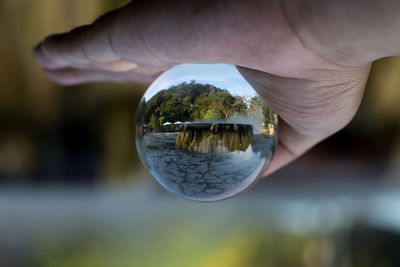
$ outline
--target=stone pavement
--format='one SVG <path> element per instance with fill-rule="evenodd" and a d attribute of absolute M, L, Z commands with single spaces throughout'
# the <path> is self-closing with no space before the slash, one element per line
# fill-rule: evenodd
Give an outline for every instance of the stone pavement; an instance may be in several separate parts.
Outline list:
<path fill-rule="evenodd" d="M 176 194 L 184 197 L 195 198 L 206 198 L 218 195 L 229 191 L 233 189 L 246 179 L 252 172 L 265 163 L 265 161 L 272 152 L 274 141 L 274 137 L 262 135 L 255 135 L 253 144 L 244 151 L 238 151 L 226 153 L 212 154 L 208 154 L 184 151 L 177 146 L 175 140 L 178 133 L 147 133 L 139 142 L 139 148 L 145 153 L 144 157 L 151 173 L 158 181 L 161 184 Z"/>

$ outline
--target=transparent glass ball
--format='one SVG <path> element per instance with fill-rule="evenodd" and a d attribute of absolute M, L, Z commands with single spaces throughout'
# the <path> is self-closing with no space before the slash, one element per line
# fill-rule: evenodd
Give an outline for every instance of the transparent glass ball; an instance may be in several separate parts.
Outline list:
<path fill-rule="evenodd" d="M 277 116 L 269 109 L 261 98 L 233 65 L 223 64 L 182 64 L 172 68 L 161 75 L 154 81 L 145 93 L 138 107 L 136 130 L 136 145 L 141 161 L 158 182 L 167 190 L 183 198 L 198 201 L 216 201 L 232 197 L 244 191 L 265 173 L 274 153 L 277 142 Z"/>

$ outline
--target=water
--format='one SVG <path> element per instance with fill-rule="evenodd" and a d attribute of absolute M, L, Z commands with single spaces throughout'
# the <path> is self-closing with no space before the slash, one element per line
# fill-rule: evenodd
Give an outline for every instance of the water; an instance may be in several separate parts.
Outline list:
<path fill-rule="evenodd" d="M 145 94 L 140 104 L 137 115 L 137 130 L 136 145 L 142 162 L 159 183 L 170 192 L 187 199 L 201 201 L 214 201 L 229 198 L 242 192 L 263 175 L 271 160 L 277 143 L 276 132 L 276 116 L 241 75 L 234 66 L 224 64 L 208 65 L 191 65 L 178 65 L 163 74 L 153 83 Z"/>

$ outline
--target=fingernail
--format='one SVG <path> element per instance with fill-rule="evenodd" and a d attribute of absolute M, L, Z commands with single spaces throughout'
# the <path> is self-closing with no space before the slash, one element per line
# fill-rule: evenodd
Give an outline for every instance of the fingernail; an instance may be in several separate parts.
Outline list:
<path fill-rule="evenodd" d="M 116 61 L 104 62 L 99 62 L 95 63 L 95 66 L 101 69 L 117 72 L 123 72 L 131 70 L 137 67 L 138 65 L 135 63 L 123 60 L 114 60 Z"/>

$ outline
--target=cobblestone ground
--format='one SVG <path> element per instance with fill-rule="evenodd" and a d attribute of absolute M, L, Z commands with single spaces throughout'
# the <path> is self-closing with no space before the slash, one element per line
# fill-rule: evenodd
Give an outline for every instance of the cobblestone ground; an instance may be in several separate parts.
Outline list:
<path fill-rule="evenodd" d="M 159 182 L 173 192 L 179 195 L 191 198 L 203 198 L 212 197 L 224 193 L 233 189 L 246 179 L 255 169 L 265 162 L 266 158 L 272 153 L 274 142 L 274 138 L 269 136 L 255 134 L 253 144 L 245 151 L 241 151 L 216 154 L 206 154 L 182 151 L 176 144 L 175 141 L 177 133 L 148 133 L 140 140 L 139 144 L 152 174 Z"/>

